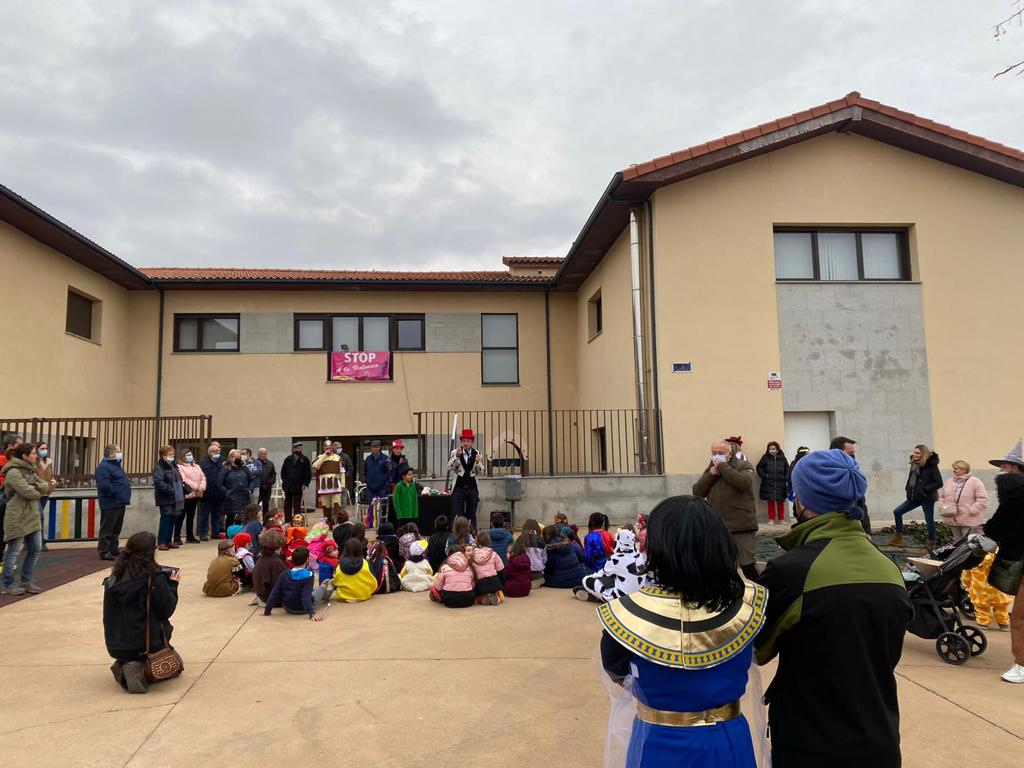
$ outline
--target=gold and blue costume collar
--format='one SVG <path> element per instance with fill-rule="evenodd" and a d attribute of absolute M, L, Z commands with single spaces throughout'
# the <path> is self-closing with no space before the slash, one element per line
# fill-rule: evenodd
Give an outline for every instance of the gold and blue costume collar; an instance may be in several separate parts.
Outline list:
<path fill-rule="evenodd" d="M 723 610 L 716 612 L 690 606 L 683 601 L 678 593 L 655 586 L 648 586 L 637 592 L 604 604 L 598 608 L 599 618 L 609 635 L 630 651 L 660 665 L 694 670 L 711 668 L 723 663 L 739 653 L 751 643 L 764 624 L 767 601 L 767 589 L 751 582 L 745 582 L 744 594 Z"/>

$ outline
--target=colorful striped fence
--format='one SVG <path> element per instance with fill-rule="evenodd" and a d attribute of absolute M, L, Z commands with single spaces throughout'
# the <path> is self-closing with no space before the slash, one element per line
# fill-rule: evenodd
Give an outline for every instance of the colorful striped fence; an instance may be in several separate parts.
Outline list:
<path fill-rule="evenodd" d="M 96 497 L 61 497 L 51 496 L 44 510 L 44 538 L 48 541 L 81 541 L 97 539 L 99 510 Z"/>

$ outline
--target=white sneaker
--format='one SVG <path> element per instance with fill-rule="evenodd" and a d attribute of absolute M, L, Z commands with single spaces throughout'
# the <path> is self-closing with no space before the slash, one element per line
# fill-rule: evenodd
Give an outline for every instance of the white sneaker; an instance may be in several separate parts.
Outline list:
<path fill-rule="evenodd" d="M 1019 684 L 1024 684 L 1024 666 L 1015 663 L 1008 671 L 1001 676 L 1004 681 Z"/>

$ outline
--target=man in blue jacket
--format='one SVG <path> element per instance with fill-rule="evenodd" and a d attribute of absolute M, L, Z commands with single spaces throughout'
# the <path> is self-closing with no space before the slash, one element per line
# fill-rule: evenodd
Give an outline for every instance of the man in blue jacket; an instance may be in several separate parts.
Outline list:
<path fill-rule="evenodd" d="M 371 444 L 371 452 L 364 461 L 363 479 L 366 485 L 368 494 L 368 502 L 372 503 L 375 498 L 381 498 L 387 496 L 388 471 L 388 459 L 381 453 L 381 441 L 375 439 Z"/>
<path fill-rule="evenodd" d="M 201 507 L 199 516 L 198 533 L 202 541 L 207 541 L 211 536 L 216 539 L 219 535 L 222 525 L 222 509 L 224 497 L 221 487 L 221 476 L 224 471 L 220 444 L 216 441 L 212 441 L 207 450 L 207 457 L 200 462 L 200 466 L 205 476 L 207 483 L 207 487 L 201 499 Z"/>
<path fill-rule="evenodd" d="M 131 488 L 129 479 L 122 467 L 123 453 L 117 444 L 107 444 L 104 450 L 104 458 L 95 470 L 95 479 L 100 509 L 100 523 L 98 537 L 98 554 L 101 559 L 111 561 L 116 559 L 119 551 L 119 536 L 122 529 L 126 506 L 131 503 Z"/>

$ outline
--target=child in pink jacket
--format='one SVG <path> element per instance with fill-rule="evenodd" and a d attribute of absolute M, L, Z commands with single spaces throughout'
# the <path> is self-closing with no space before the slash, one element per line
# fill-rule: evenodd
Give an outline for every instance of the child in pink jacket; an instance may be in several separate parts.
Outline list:
<path fill-rule="evenodd" d="M 480 530 L 477 534 L 476 540 L 477 546 L 471 550 L 471 565 L 476 581 L 476 592 L 478 596 L 478 602 L 482 605 L 500 605 L 504 599 L 503 589 L 505 576 L 504 565 L 499 556 L 494 550 L 490 548 L 491 541 L 489 533 L 485 530 Z"/>
<path fill-rule="evenodd" d="M 462 546 L 454 545 L 447 549 L 447 558 L 434 578 L 434 582 L 430 589 L 430 600 L 452 608 L 462 608 L 472 606 L 476 599 L 475 581 L 469 560 Z"/>

